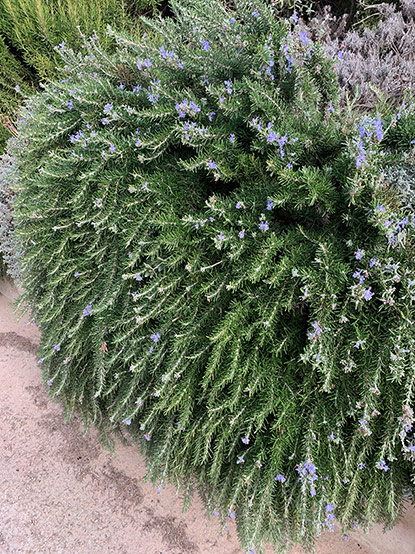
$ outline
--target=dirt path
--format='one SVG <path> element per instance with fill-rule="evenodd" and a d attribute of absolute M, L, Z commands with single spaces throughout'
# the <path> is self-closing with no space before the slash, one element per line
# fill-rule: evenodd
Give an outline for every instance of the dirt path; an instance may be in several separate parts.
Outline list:
<path fill-rule="evenodd" d="M 0 294 L 0 554 L 243 554 L 238 545 L 234 522 L 229 521 L 229 529 L 222 536 L 218 520 L 207 519 L 199 499 L 195 499 L 188 513 L 182 514 L 181 501 L 172 487 L 167 487 L 159 494 L 150 483 L 141 482 L 145 471 L 143 461 L 135 448 L 117 444 L 116 458 L 99 446 L 94 431 L 84 438 L 78 418 L 65 425 L 62 418 L 60 406 L 49 401 L 45 393 L 36 359 L 36 348 L 39 338 L 37 329 L 23 321 L 17 323 L 8 299 Z M 347 543 L 339 534 L 326 534 L 318 543 L 316 553 L 321 554 L 415 554 L 415 510 L 410 507 L 399 526 L 385 535 L 377 528 L 367 537 L 356 531 Z M 295 549 L 291 554 L 301 554 L 303 549 Z M 266 554 L 271 554 L 273 549 L 266 549 Z"/>

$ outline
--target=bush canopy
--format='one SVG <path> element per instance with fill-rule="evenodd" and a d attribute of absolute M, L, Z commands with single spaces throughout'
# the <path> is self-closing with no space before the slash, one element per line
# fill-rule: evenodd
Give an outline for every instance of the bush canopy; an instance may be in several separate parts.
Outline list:
<path fill-rule="evenodd" d="M 187 501 L 197 487 L 209 512 L 235 520 L 242 545 L 255 554 L 267 540 L 280 552 L 294 541 L 311 547 L 317 534 L 339 522 L 344 530 L 378 521 L 390 525 L 400 516 L 405 495 L 411 494 L 415 452 L 413 425 L 415 312 L 414 217 L 395 182 L 386 176 L 409 170 L 414 163 L 415 115 L 413 102 L 401 105 L 399 112 L 355 116 L 338 108 L 339 89 L 331 61 L 297 24 L 296 14 L 289 20 L 277 19 L 269 4 L 242 2 L 232 11 L 216 0 L 172 0 L 173 18 L 142 21 L 157 38 L 136 41 L 116 32 L 117 53 L 108 55 L 95 35 L 86 41 L 80 54 L 62 45 L 57 49 L 63 59 L 62 79 L 27 100 L 19 122 L 19 137 L 10 142 L 9 154 L 16 157 L 14 181 L 16 223 L 25 293 L 20 302 L 29 304 L 42 333 L 39 363 L 51 397 L 61 401 L 67 418 L 79 410 L 87 426 L 95 424 L 109 445 L 114 433 L 128 434 L 146 455 L 149 476 L 162 487 L 164 480 L 183 488 Z"/>

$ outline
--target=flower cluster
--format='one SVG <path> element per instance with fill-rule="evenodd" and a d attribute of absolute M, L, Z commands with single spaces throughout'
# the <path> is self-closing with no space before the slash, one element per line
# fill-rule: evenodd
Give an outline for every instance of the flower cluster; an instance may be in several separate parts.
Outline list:
<path fill-rule="evenodd" d="M 310 487 L 310 492 L 311 496 L 316 496 L 315 482 L 318 480 L 317 469 L 314 464 L 310 461 L 306 461 L 300 463 L 296 468 L 296 470 L 300 476 L 298 480 L 304 483 L 308 483 Z"/>

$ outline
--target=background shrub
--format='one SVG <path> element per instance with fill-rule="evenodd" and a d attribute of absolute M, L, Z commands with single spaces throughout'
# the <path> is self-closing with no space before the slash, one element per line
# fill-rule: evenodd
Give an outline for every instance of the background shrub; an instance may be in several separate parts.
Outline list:
<path fill-rule="evenodd" d="M 333 16 L 327 9 L 309 21 L 309 25 L 315 38 L 323 41 L 326 53 L 336 61 L 336 71 L 342 91 L 343 101 L 349 96 L 349 101 L 354 98 L 356 106 L 361 110 L 372 110 L 381 96 L 385 97 L 396 105 L 402 102 L 405 90 L 414 89 L 415 83 L 415 47 L 413 39 L 415 35 L 415 8 L 412 0 L 402 0 L 401 10 L 397 11 L 392 4 L 381 3 L 371 17 L 363 19 L 366 24 L 365 28 L 356 22 L 355 28 L 349 29 L 347 16 L 340 18 Z M 371 26 L 366 26 L 372 22 Z"/>
<path fill-rule="evenodd" d="M 392 524 L 401 513 L 404 494 L 410 493 L 415 447 L 413 433 L 414 333 L 414 217 L 386 176 L 387 167 L 413 166 L 415 130 L 414 104 L 408 98 L 398 114 L 345 114 L 337 106 L 339 90 L 332 63 L 293 20 L 280 22 L 268 5 L 241 1 L 233 12 L 215 0 L 171 2 L 176 19 L 143 20 L 159 36 L 156 42 L 115 33 L 119 49 L 110 57 L 96 40 L 88 40 L 81 55 L 61 46 L 64 77 L 28 99 L 19 124 L 19 139 L 9 145 L 9 155 L 15 156 L 17 237 L 22 247 L 23 296 L 42 332 L 39 363 L 51 398 L 61 399 L 67 419 L 77 409 L 87 425 L 96 424 L 104 441 L 125 430 L 143 448 L 151 478 L 183 487 L 187 501 L 196 485 L 209 512 L 236 519 L 242 545 L 252 550 L 268 539 L 280 550 L 294 540 L 310 546 L 316 535 L 339 521 L 344 529 L 377 521 Z"/>

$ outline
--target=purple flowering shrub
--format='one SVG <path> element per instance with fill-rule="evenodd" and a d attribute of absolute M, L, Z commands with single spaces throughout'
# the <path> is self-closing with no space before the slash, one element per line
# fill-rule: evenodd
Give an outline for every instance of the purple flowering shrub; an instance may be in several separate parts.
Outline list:
<path fill-rule="evenodd" d="M 149 476 L 162 487 L 165 480 L 183 488 L 187 501 L 196 485 L 210 514 L 235 520 L 243 546 L 256 553 L 267 540 L 278 549 L 295 541 L 311 546 L 316 535 L 340 523 L 345 530 L 375 522 L 393 523 L 400 514 L 404 495 L 410 492 L 414 462 L 413 405 L 415 317 L 414 216 L 387 175 L 390 168 L 413 164 L 415 131 L 414 104 L 408 99 L 398 113 L 344 114 L 338 107 L 339 89 L 331 61 L 295 19 L 279 21 L 268 4 L 243 2 L 232 12 L 216 0 L 171 2 L 176 19 L 143 20 L 153 35 L 138 42 L 114 33 L 119 49 L 112 57 L 102 51 L 99 40 L 86 41 L 82 54 L 58 46 L 65 63 L 62 79 L 29 98 L 21 114 L 17 160 L 16 235 L 24 246 L 21 266 L 25 296 L 42 331 L 39 363 L 51 397 L 61 401 L 67 418 L 77 409 L 87 425 L 95 424 L 107 442 L 115 432 L 128 434 L 147 456 Z"/>

